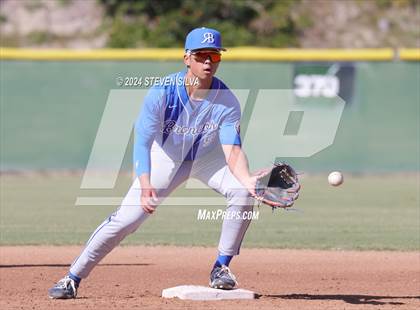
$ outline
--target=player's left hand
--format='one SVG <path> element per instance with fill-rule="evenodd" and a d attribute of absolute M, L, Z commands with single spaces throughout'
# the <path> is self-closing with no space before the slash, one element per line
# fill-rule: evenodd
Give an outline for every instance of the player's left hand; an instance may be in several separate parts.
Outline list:
<path fill-rule="evenodd" d="M 292 167 L 285 163 L 279 163 L 269 168 L 261 170 L 254 174 L 258 179 L 254 198 L 274 208 L 280 207 L 281 208 L 290 208 L 299 197 L 299 192 L 301 187 L 298 179 L 298 175 Z"/>
<path fill-rule="evenodd" d="M 254 197 L 256 196 L 256 192 L 255 191 L 258 178 L 258 176 L 253 175 L 243 181 L 243 185 L 247 188 L 251 195 Z"/>

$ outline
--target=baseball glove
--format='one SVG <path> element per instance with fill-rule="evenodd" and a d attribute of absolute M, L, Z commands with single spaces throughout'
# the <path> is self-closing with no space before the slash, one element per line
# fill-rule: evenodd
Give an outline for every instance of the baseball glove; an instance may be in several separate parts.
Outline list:
<path fill-rule="evenodd" d="M 298 181 L 298 176 L 294 169 L 289 164 L 283 163 L 274 164 L 274 166 L 267 169 L 261 170 L 256 174 L 258 178 L 255 191 L 257 200 L 266 204 L 274 208 L 287 208 L 292 206 L 299 195 L 300 185 Z"/>

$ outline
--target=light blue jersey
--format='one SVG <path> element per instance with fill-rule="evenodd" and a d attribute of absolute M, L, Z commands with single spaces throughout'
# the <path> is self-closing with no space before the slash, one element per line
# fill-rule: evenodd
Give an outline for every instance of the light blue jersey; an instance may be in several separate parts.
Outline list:
<path fill-rule="evenodd" d="M 217 148 L 222 144 L 229 145 L 241 145 L 239 130 L 241 114 L 239 102 L 235 96 L 222 81 L 214 77 L 209 91 L 205 100 L 195 101 L 190 99 L 184 83 L 185 71 L 169 75 L 165 80 L 174 82 L 152 87 L 149 91 L 140 114 L 135 125 L 134 165 L 138 176 L 144 173 L 150 173 L 150 150 L 153 140 L 157 142 L 173 161 L 191 161 Z"/>

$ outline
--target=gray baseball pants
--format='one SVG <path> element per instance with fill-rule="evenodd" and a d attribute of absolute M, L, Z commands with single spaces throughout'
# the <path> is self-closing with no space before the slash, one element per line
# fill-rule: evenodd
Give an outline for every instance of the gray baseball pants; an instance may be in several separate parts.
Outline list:
<path fill-rule="evenodd" d="M 253 208 L 253 201 L 249 193 L 231 172 L 226 164 L 223 152 L 217 150 L 193 161 L 175 162 L 163 151 L 161 147 L 154 143 L 151 149 L 151 174 L 150 178 L 152 186 L 156 189 L 158 197 L 157 206 L 175 189 L 190 177 L 198 179 L 226 197 L 228 212 L 251 212 Z M 115 247 L 128 235 L 136 231 L 139 227 L 150 215 L 143 210 L 140 204 L 141 191 L 138 179 L 136 179 L 129 190 L 118 210 L 110 216 L 94 231 L 81 254 L 73 263 L 70 269 L 71 273 L 81 278 L 86 278 L 94 267 Z M 222 229 L 218 249 L 220 255 L 238 255 L 243 238 L 251 220 L 240 217 L 226 217 L 223 221 Z"/>

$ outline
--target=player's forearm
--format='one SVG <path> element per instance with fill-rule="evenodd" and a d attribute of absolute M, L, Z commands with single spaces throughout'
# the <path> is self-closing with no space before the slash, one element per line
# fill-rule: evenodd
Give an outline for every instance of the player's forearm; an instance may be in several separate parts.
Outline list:
<path fill-rule="evenodd" d="M 230 154 L 226 154 L 226 158 L 228 166 L 232 173 L 237 177 L 239 181 L 244 184 L 248 182 L 247 181 L 251 176 L 249 170 L 249 166 L 247 158 L 240 146 L 235 145 L 230 147 Z"/>
<path fill-rule="evenodd" d="M 150 174 L 151 168 L 151 156 L 150 152 L 153 139 L 150 135 L 146 135 L 144 131 L 139 131 L 136 126 L 136 134 L 133 151 L 133 160 L 135 173 L 137 177 L 141 176 L 143 174 Z"/>
<path fill-rule="evenodd" d="M 135 124 L 135 140 L 134 144 L 133 157 L 135 173 L 138 177 L 143 174 L 150 174 L 151 166 L 150 151 L 157 129 L 160 125 L 158 115 L 158 107 L 156 102 L 152 100 L 156 94 L 151 90 L 150 90 L 143 106 L 143 108 Z"/>
<path fill-rule="evenodd" d="M 135 172 L 137 176 L 141 176 L 143 174 L 150 174 L 151 166 L 150 152 L 150 148 L 146 145 L 142 145 L 136 144 L 134 148 L 133 156 Z"/>
<path fill-rule="evenodd" d="M 140 182 L 140 186 L 142 189 L 149 188 L 151 187 L 150 180 L 150 174 L 148 173 L 143 173 L 142 175 L 138 176 L 139 182 Z"/>
<path fill-rule="evenodd" d="M 151 187 L 150 183 L 151 163 L 151 156 L 150 151 L 151 147 L 151 143 L 140 136 L 137 136 L 135 141 L 134 148 L 133 156 L 135 172 L 138 178 L 140 183 L 140 187 L 143 189 L 149 188 Z"/>

